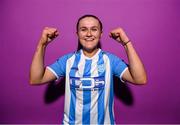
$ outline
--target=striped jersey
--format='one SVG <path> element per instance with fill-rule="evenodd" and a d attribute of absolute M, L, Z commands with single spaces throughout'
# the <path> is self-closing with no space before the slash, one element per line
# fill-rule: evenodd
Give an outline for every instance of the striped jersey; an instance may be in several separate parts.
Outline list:
<path fill-rule="evenodd" d="M 117 76 L 121 79 L 124 72 L 127 68 L 127 65 L 121 59 L 114 55 L 110 53 L 103 51 L 100 48 L 97 53 L 93 57 L 89 58 L 84 55 L 82 50 L 77 51 L 77 52 L 65 55 L 60 58 L 53 64 L 47 67 L 57 78 L 65 76 L 66 80 L 65 91 L 65 100 L 64 113 L 63 124 L 115 124 L 113 107 L 114 103 L 113 80 L 113 75 Z"/>

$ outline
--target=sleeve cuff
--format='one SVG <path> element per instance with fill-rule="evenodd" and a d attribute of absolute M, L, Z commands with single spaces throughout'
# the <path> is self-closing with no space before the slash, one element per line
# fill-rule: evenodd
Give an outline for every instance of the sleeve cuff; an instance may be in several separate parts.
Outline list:
<path fill-rule="evenodd" d="M 128 68 L 127 66 L 122 72 L 120 75 L 120 79 L 124 84 L 125 82 L 122 78 L 122 77 L 124 73 Z"/>
<path fill-rule="evenodd" d="M 46 68 L 52 72 L 56 77 L 58 80 L 59 78 L 59 76 L 57 74 L 51 67 L 47 66 Z"/>

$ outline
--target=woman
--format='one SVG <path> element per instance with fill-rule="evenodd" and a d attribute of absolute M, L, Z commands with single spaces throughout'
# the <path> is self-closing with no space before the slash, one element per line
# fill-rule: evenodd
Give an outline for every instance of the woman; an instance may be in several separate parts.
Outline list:
<path fill-rule="evenodd" d="M 103 28 L 101 21 L 97 17 L 93 15 L 85 15 L 80 17 L 77 23 L 76 29 L 77 31 L 77 35 L 80 47 L 78 51 L 74 53 L 67 54 L 59 58 L 56 62 L 49 66 L 45 67 L 44 62 L 45 49 L 47 45 L 59 35 L 59 34 L 56 28 L 51 28 L 47 27 L 43 30 L 42 35 L 33 58 L 31 67 L 30 72 L 30 83 L 33 85 L 44 83 L 64 77 L 66 78 L 65 97 L 64 117 L 63 122 L 65 124 L 114 124 L 113 99 L 113 75 L 118 76 L 122 81 L 126 81 L 135 84 L 145 84 L 147 80 L 146 72 L 142 63 L 134 48 L 132 43 L 125 33 L 122 28 L 118 28 L 111 31 L 109 35 L 112 38 L 122 45 L 125 49 L 128 59 L 129 64 L 124 63 L 121 59 L 114 55 L 110 53 L 104 51 L 100 49 L 100 40 L 102 36 L 102 32 Z"/>

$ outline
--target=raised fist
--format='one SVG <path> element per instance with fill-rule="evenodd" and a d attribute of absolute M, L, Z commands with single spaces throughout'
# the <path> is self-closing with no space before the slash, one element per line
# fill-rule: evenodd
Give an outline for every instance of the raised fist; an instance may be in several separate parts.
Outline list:
<path fill-rule="evenodd" d="M 129 43 L 129 39 L 126 34 L 122 28 L 117 28 L 113 30 L 109 33 L 109 36 L 123 45 L 125 45 L 128 41 Z"/>
<path fill-rule="evenodd" d="M 47 45 L 49 43 L 59 35 L 59 33 L 56 28 L 47 27 L 46 26 L 43 30 L 40 42 L 42 45 Z"/>

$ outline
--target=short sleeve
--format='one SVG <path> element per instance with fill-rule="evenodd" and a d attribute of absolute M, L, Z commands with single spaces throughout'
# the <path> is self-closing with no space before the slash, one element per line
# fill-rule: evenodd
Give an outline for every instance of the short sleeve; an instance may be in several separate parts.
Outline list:
<path fill-rule="evenodd" d="M 47 69 L 49 69 L 56 77 L 58 79 L 61 77 L 65 76 L 66 70 L 66 64 L 68 57 L 68 55 L 64 55 L 66 56 L 63 56 L 58 59 L 52 64 L 48 66 L 47 65 Z"/>
<path fill-rule="evenodd" d="M 118 57 L 114 55 L 112 55 L 111 59 L 112 57 L 112 64 L 111 62 L 112 66 L 113 75 L 114 75 L 120 78 L 123 83 L 124 81 L 122 79 L 123 73 L 128 69 L 128 65 L 123 61 L 125 60 L 123 60 Z"/>

